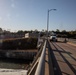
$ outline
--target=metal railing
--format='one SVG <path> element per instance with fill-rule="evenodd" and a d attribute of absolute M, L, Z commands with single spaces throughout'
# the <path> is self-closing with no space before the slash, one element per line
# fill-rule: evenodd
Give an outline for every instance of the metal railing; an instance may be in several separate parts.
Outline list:
<path fill-rule="evenodd" d="M 41 55 L 43 49 L 44 43 L 44 41 L 39 49 L 38 47 L 38 52 L 33 61 L 27 68 L 28 72 L 27 71 L 27 75 L 35 75 L 36 70 L 39 62 L 39 59 Z"/>
<path fill-rule="evenodd" d="M 46 45 L 46 41 L 47 43 L 46 39 L 45 41 L 41 55 L 39 61 L 35 74 L 36 75 L 44 75 L 44 71 L 45 63 L 45 57 Z"/>
<path fill-rule="evenodd" d="M 50 45 L 50 41 L 46 39 L 41 47 L 38 52 L 34 60 L 30 66 L 28 70 L 27 75 L 45 75 L 47 72 L 45 71 L 46 65 L 45 65 L 47 62 L 49 67 L 48 68 L 48 75 L 54 75 L 54 70 L 51 56 L 51 52 L 50 49 L 51 51 Z M 48 55 L 47 60 L 49 62 L 44 61 L 46 60 L 46 57 Z M 49 51 L 48 52 L 48 53 L 45 52 Z M 47 55 L 46 55 L 46 54 L 47 54 Z"/>
<path fill-rule="evenodd" d="M 40 57 L 43 48 L 43 44 L 42 47 L 40 49 L 37 54 L 36 57 L 34 59 L 31 65 L 28 66 L 28 73 L 27 73 L 28 75 L 32 75 L 32 71 L 38 67 L 34 67 L 34 64 L 36 66 L 39 63 L 37 62 L 39 57 Z M 36 64 L 36 65 L 35 64 Z M 33 68 L 34 67 L 34 68 Z"/>
<path fill-rule="evenodd" d="M 44 72 L 45 72 L 43 69 L 44 69 L 44 66 L 45 66 L 45 50 L 46 50 L 46 40 L 43 42 L 43 44 L 39 50 L 33 62 L 32 62 L 32 64 L 31 64 L 28 69 L 27 75 L 43 75 Z M 43 70 L 43 71 L 42 71 Z"/>

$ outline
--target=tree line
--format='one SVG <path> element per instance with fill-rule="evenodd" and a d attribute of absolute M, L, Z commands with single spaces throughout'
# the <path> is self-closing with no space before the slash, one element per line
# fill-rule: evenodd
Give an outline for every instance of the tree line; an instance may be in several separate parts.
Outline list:
<path fill-rule="evenodd" d="M 71 38 L 75 38 L 76 40 L 76 30 L 68 31 L 64 30 L 60 31 L 59 29 L 56 29 L 56 31 L 49 31 L 49 33 L 53 32 L 57 34 L 58 37 L 62 37 Z M 27 30 L 29 31 L 26 30 L 22 31 L 24 30 L 19 30 L 16 32 L 10 32 L 10 29 L 9 31 L 7 30 L 3 30 L 1 27 L 0 29 L 0 34 L 5 33 L 12 33 L 21 34 L 30 33 L 34 33 L 32 32 L 38 33 L 42 32 L 42 35 L 45 35 L 47 32 L 48 31 L 43 29 L 40 31 L 36 30 L 38 29 L 32 30 Z"/>
<path fill-rule="evenodd" d="M 60 31 L 58 28 L 55 32 L 59 37 L 63 37 L 72 38 L 76 39 L 76 30 L 68 31 L 64 30 Z"/>

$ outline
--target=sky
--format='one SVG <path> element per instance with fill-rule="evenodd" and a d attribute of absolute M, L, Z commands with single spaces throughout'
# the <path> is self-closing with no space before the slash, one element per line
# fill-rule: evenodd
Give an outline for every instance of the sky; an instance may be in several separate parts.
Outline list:
<path fill-rule="evenodd" d="M 76 0 L 0 0 L 0 28 L 2 28 L 6 30 L 14 31 L 23 30 L 34 30 L 36 29 L 40 31 L 43 29 L 46 30 L 47 28 L 47 15 L 48 9 L 58 9 L 55 11 L 53 10 L 49 12 L 49 30 L 52 31 L 50 30 L 54 30 L 58 29 L 62 31 L 62 30 L 66 30 L 68 31 L 72 30 L 76 30 Z"/>

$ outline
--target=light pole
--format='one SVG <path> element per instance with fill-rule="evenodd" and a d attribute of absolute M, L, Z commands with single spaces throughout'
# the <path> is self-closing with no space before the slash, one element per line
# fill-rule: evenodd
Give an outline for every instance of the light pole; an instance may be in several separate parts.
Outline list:
<path fill-rule="evenodd" d="M 49 21 L 49 12 L 53 10 L 56 11 L 58 9 L 50 9 L 49 11 L 48 9 L 47 18 L 47 39 L 48 37 L 48 33 Z"/>

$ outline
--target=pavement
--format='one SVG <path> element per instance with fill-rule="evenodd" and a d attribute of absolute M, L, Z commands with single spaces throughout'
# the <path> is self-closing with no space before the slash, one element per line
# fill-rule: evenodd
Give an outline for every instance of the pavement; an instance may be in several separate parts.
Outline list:
<path fill-rule="evenodd" d="M 72 42 L 68 42 L 66 43 L 74 46 L 76 46 L 76 44 Z"/>
<path fill-rule="evenodd" d="M 50 52 L 51 50 L 52 59 L 54 70 L 54 75 L 76 75 L 76 46 L 71 45 L 66 43 L 56 42 L 50 42 L 51 47 Z"/>
<path fill-rule="evenodd" d="M 76 46 L 76 39 L 65 39 L 69 42 L 66 43 L 74 46 Z M 58 38 L 59 43 L 60 42 L 64 42 L 65 38 Z"/>

